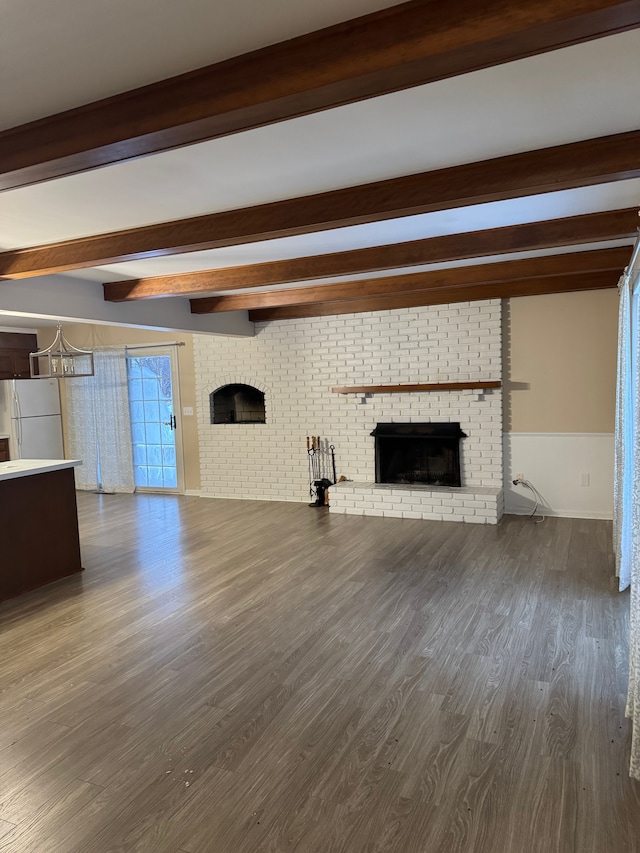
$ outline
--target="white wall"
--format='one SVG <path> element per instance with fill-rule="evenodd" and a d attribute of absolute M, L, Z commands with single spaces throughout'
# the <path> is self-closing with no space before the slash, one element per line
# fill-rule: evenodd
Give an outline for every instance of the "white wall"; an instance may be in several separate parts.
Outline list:
<path fill-rule="evenodd" d="M 531 492 L 525 487 L 514 487 L 511 481 L 521 474 L 537 488 L 544 498 L 543 514 L 580 518 L 612 518 L 613 504 L 614 436 L 609 433 L 518 433 L 504 433 L 505 513 L 524 514 L 531 512 L 534 506 Z"/>
<path fill-rule="evenodd" d="M 98 282 L 62 275 L 48 275 L 25 280 L 3 280 L 0 295 L 0 323 L 4 312 L 15 317 L 28 317 L 31 324 L 36 319 L 53 319 L 65 322 L 80 322 L 190 332 L 251 336 L 253 332 L 253 323 L 249 322 L 246 310 L 214 315 L 196 315 L 191 313 L 189 299 L 180 297 L 134 301 L 129 303 L 113 303 L 104 301 L 102 285 Z"/>
<path fill-rule="evenodd" d="M 501 379 L 501 300 L 256 324 L 254 338 L 193 337 L 198 405 L 202 493 L 210 496 L 304 501 L 308 499 L 308 461 L 305 441 L 308 434 L 318 435 L 335 443 L 338 472 L 355 481 L 374 481 L 374 440 L 369 434 L 379 421 L 459 421 L 468 438 L 462 441 L 462 466 L 463 486 L 502 487 L 502 392 L 483 395 L 467 392 L 377 394 L 365 399 L 331 393 L 331 386 Z M 247 383 L 265 391 L 267 424 L 210 424 L 209 393 L 228 383 Z"/>

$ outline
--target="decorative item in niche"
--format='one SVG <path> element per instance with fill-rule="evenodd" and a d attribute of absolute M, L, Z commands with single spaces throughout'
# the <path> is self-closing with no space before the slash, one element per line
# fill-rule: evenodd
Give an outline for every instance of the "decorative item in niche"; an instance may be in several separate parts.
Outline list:
<path fill-rule="evenodd" d="M 266 423 L 265 404 L 265 394 L 254 386 L 238 383 L 223 386 L 210 394 L 210 423 L 215 424 L 251 424 Z"/>

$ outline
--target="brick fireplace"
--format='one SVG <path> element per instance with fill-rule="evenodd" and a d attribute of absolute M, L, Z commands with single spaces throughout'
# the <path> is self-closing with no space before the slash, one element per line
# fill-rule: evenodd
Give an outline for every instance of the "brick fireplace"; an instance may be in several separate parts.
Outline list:
<path fill-rule="evenodd" d="M 445 390 L 432 392 L 338 394 L 330 390 L 336 386 L 461 382 L 501 379 L 501 300 L 256 324 L 255 338 L 194 337 L 201 462 L 202 494 L 212 497 L 309 501 L 306 435 L 320 435 L 336 446 L 337 473 L 350 481 L 330 489 L 330 512 L 432 518 L 495 524 L 502 514 L 502 394 L 500 389 Z M 466 437 L 460 441 L 460 487 L 376 484 L 375 436 L 370 435 L 379 423 L 458 423 Z M 250 385 L 265 392 L 266 423 L 211 423 L 210 394 L 229 383 Z"/>

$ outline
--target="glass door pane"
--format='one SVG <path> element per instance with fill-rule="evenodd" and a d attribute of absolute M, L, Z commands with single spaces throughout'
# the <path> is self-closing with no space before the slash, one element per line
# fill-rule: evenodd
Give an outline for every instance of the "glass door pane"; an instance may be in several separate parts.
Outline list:
<path fill-rule="evenodd" d="M 135 486 L 140 488 L 177 490 L 178 478 L 176 446 L 176 421 L 174 406 L 170 355 L 159 354 L 155 355 L 141 355 L 127 358 L 127 365 L 132 435 Z"/>

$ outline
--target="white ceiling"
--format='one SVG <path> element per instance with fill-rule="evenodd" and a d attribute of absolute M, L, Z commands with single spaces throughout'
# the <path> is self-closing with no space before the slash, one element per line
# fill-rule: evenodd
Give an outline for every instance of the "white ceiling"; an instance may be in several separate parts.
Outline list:
<path fill-rule="evenodd" d="M 220 139 L 0 194 L 0 248 L 18 248 L 267 202 L 640 128 L 640 29 L 496 67 Z M 392 4 L 389 0 L 295 0 L 242 0 L 233 4 L 186 0 L 179 4 L 163 0 L 91 0 L 57 0 L 54 15 L 49 0 L 4 0 L 0 13 L 0 125 L 9 126 L 190 69 Z M 102 281 L 176 273 L 323 253 L 622 207 L 640 206 L 640 180 L 604 185 L 203 252 L 146 259 L 76 272 L 76 277 Z"/>
<path fill-rule="evenodd" d="M 398 0 L 235 0 L 51 0 L 2 0 L 0 7 L 0 129 L 8 128 L 185 72 L 377 10 L 397 5 Z"/>
<path fill-rule="evenodd" d="M 477 230 L 629 207 L 640 206 L 640 179 L 631 180 L 466 207 L 314 233 L 199 252 L 139 260 L 78 271 L 67 275 L 103 282 L 142 277 L 214 269 L 351 250 Z M 484 259 L 476 258 L 473 263 L 481 263 Z M 384 274 L 393 274 L 399 272 L 389 270 Z M 542 251 L 529 253 L 535 257 Z"/>

